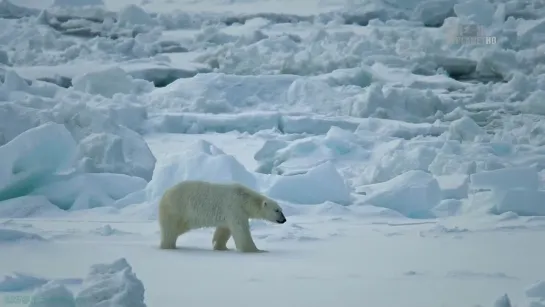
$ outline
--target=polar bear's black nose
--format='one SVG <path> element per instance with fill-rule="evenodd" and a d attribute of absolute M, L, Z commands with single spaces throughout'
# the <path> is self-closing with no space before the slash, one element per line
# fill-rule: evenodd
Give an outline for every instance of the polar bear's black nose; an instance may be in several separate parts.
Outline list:
<path fill-rule="evenodd" d="M 277 223 L 282 224 L 286 222 L 287 221 L 284 215 L 282 213 L 281 215 L 277 220 L 276 219 Z"/>

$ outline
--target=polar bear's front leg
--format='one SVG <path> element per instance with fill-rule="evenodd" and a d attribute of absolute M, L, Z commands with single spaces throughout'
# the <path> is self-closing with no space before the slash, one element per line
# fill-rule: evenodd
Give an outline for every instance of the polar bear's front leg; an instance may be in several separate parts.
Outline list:
<path fill-rule="evenodd" d="M 231 233 L 233 237 L 235 244 L 237 250 L 241 252 L 250 253 L 261 252 L 256 246 L 252 238 L 248 221 L 242 221 L 237 223 L 236 223 L 230 227 Z"/>
<path fill-rule="evenodd" d="M 217 227 L 214 233 L 212 241 L 214 250 L 228 250 L 226 246 L 226 244 L 230 238 L 231 236 L 231 232 L 229 228 L 225 227 Z"/>

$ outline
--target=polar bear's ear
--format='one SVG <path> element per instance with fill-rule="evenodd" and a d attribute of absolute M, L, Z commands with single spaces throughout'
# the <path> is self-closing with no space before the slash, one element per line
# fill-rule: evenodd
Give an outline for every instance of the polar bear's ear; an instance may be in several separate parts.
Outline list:
<path fill-rule="evenodd" d="M 265 200 L 263 200 L 262 205 L 263 208 L 267 207 L 268 205 L 267 201 Z"/>

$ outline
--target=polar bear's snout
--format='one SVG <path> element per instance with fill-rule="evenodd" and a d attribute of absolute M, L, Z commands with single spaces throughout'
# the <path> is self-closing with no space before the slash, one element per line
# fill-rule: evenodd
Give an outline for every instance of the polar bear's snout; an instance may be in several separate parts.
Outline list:
<path fill-rule="evenodd" d="M 277 223 L 282 224 L 286 222 L 287 220 L 283 213 L 281 212 L 280 211 L 276 220 Z"/>

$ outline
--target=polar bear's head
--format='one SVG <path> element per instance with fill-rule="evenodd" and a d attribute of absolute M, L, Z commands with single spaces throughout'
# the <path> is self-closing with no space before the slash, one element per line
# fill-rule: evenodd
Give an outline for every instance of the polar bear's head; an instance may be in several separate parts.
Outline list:
<path fill-rule="evenodd" d="M 261 212 L 262 218 L 268 221 L 275 223 L 282 224 L 286 222 L 286 218 L 283 213 L 282 208 L 279 206 L 277 202 L 271 199 L 263 199 L 261 205 Z"/>

